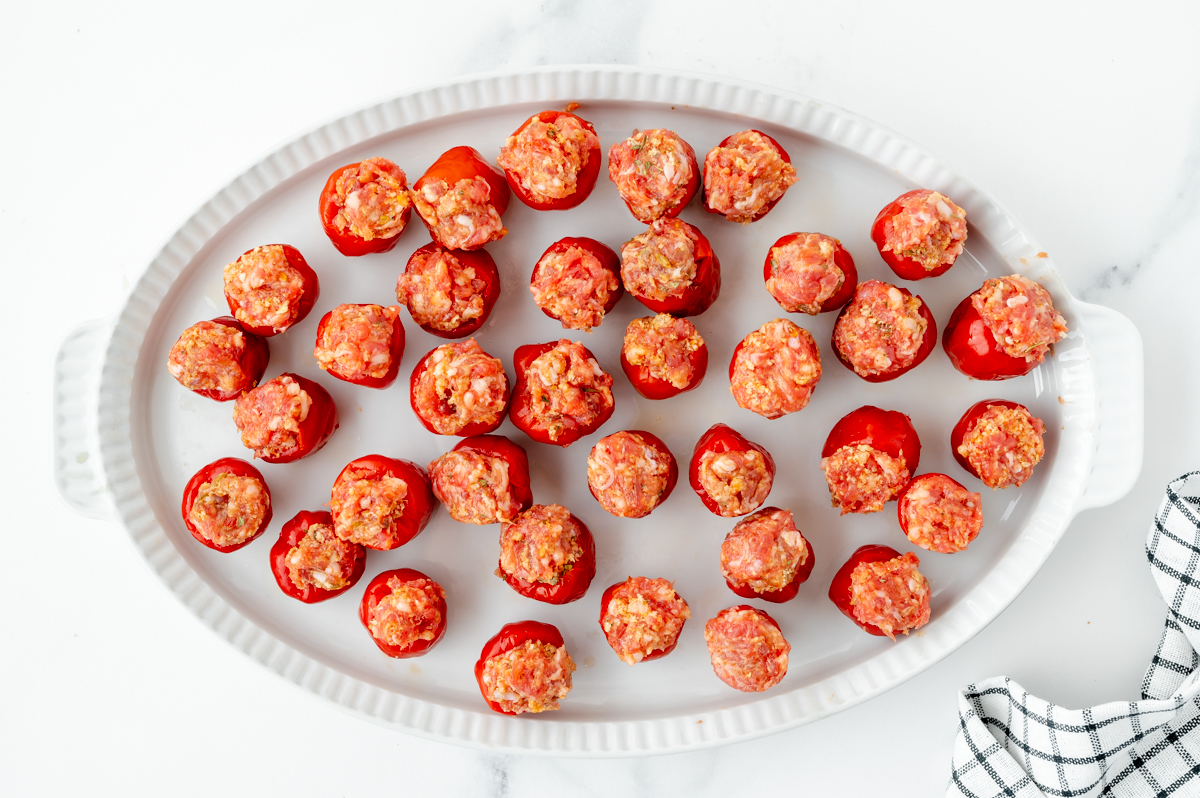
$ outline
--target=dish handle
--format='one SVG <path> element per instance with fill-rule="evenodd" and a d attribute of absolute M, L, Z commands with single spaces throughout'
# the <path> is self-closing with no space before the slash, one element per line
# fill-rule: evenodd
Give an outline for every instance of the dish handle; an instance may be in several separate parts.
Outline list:
<path fill-rule="evenodd" d="M 87 517 L 114 520 L 115 514 L 103 468 L 98 439 L 97 410 L 101 369 L 104 352 L 113 330 L 112 317 L 84 322 L 70 331 L 60 345 L 55 361 L 53 394 L 54 478 L 58 493 L 70 508 Z"/>
<path fill-rule="evenodd" d="M 1077 507 L 1078 511 L 1109 505 L 1124 497 L 1133 487 L 1141 471 L 1144 446 L 1144 358 L 1142 338 L 1134 323 L 1121 313 L 1100 305 L 1077 302 L 1077 307 L 1083 319 L 1096 380 L 1097 410 L 1097 450 L 1086 490 Z"/>

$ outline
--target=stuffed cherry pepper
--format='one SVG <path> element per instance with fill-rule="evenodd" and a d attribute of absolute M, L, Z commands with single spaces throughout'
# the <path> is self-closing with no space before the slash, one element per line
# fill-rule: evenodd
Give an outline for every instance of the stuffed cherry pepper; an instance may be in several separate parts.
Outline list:
<path fill-rule="evenodd" d="M 936 321 L 924 301 L 906 289 L 875 280 L 869 280 L 857 285 L 853 299 L 840 312 L 835 322 L 832 340 L 833 350 L 841 363 L 868 382 L 881 382 L 894 379 L 914 368 L 926 359 L 937 343 Z"/>
<path fill-rule="evenodd" d="M 902 555 L 890 547 L 875 545 L 865 545 L 856 550 L 834 576 L 828 594 L 830 599 L 840 611 L 868 633 L 877 636 L 887 636 L 894 641 L 897 633 L 907 634 L 927 623 L 930 617 L 931 589 L 927 580 L 918 570 L 919 560 L 912 552 Z"/>
<path fill-rule="evenodd" d="M 353 460 L 342 469 L 332 487 L 330 505 L 335 533 L 339 538 L 376 550 L 390 550 L 403 545 L 417 536 L 427 525 L 436 507 L 428 476 L 421 467 L 409 461 L 372 454 Z"/>
<path fill-rule="evenodd" d="M 801 584 L 807 580 L 815 565 L 815 558 L 811 545 L 796 527 L 792 512 L 774 507 L 768 507 L 759 510 L 739 521 L 726 537 L 721 546 L 721 571 L 729 588 L 741 598 L 759 598 L 776 604 L 794 599 Z"/>
<path fill-rule="evenodd" d="M 359 607 L 360 620 L 379 649 L 390 658 L 408 658 L 424 655 L 441 640 L 445 633 L 447 621 L 447 606 L 442 586 L 420 571 L 405 568 L 382 572 L 368 584 Z"/>
<path fill-rule="evenodd" d="M 299 252 L 290 245 L 268 245 L 251 249 L 224 267 L 223 277 L 225 298 L 232 313 L 248 332 L 265 337 L 282 333 L 305 318 L 317 301 L 320 291 L 318 277 Z"/>
<path fill-rule="evenodd" d="M 748 514 L 762 506 L 771 490 L 776 468 L 774 460 L 764 447 L 750 441 L 735 430 L 723 424 L 716 424 L 701 437 L 695 446 L 689 465 L 689 482 L 693 490 L 711 512 L 723 517 L 735 517 Z"/>
<path fill-rule="evenodd" d="M 705 638 L 715 675 L 732 688 L 745 692 L 762 692 L 778 684 L 786 675 L 791 647 L 784 637 L 777 622 L 767 613 L 744 604 L 725 609 L 705 624 Z"/>
<path fill-rule="evenodd" d="M 564 210 L 577 206 L 585 200 L 594 188 L 599 173 L 602 157 L 599 139 L 591 123 L 567 111 L 543 111 L 529 118 L 509 137 L 501 148 L 498 162 L 512 191 L 523 203 L 536 210 Z"/>
<path fill-rule="evenodd" d="M 675 217 L 692 199 L 699 187 L 700 171 L 693 147 L 672 131 L 663 129 L 634 130 L 629 138 L 612 146 L 609 151 L 609 177 L 632 214 L 642 223 L 649 224 L 662 217 Z"/>
<path fill-rule="evenodd" d="M 236 399 L 240 394 L 255 387 L 265 372 L 270 356 L 268 344 L 265 339 L 246 330 L 242 323 L 230 316 L 223 316 L 209 321 L 201 321 L 185 330 L 170 350 L 168 358 L 168 371 L 182 386 L 202 396 L 222 402 Z"/>
<path fill-rule="evenodd" d="M 494 261 L 486 251 L 452 251 L 432 242 L 415 251 L 409 259 L 404 272 L 397 279 L 396 294 L 398 303 L 407 307 L 415 323 L 428 333 L 447 339 L 462 338 L 475 332 L 486 322 L 501 293 L 500 277 Z"/>
<path fill-rule="evenodd" d="M 519 594 L 543 602 L 556 605 L 570 603 L 583 597 L 595 575 L 596 559 L 594 539 L 587 526 L 561 505 L 536 505 L 517 515 L 514 521 L 502 524 L 500 540 L 501 551 L 496 574 Z"/>
<path fill-rule="evenodd" d="M 769 251 L 764 264 L 764 279 L 767 290 L 780 306 L 788 312 L 814 315 L 839 309 L 847 303 L 854 294 L 858 279 L 857 272 L 853 259 L 836 238 L 816 233 L 792 233 L 779 238 Z"/>
<path fill-rule="evenodd" d="M 272 504 L 270 491 L 260 472 L 249 463 L 238 458 L 221 458 L 200 469 L 186 484 L 182 500 L 181 513 L 186 527 L 196 540 L 215 551 L 227 553 L 244 547 L 264 532 L 272 519 Z"/>
<path fill-rule="evenodd" d="M 934 552 L 952 553 L 964 550 L 979 533 L 983 523 L 981 495 L 970 491 L 947 475 L 930 472 L 913 478 L 898 499 L 898 519 L 904 533 L 913 544 Z"/>
<path fill-rule="evenodd" d="M 564 328 L 589 331 L 600 325 L 604 318 L 617 304 L 624 292 L 620 279 L 620 259 L 609 247 L 591 238 L 567 237 L 552 244 L 539 259 L 532 273 L 530 288 L 535 302 L 545 315 L 560 322 Z"/>
<path fill-rule="evenodd" d="M 498 240 L 508 233 L 501 220 L 509 202 L 509 188 L 503 173 L 489 163 L 473 148 L 459 145 L 442 154 L 414 184 L 411 194 L 417 211 L 434 241 L 447 249 L 460 250 L 476 250 L 491 241 Z"/>
<path fill-rule="evenodd" d="M 590 351 L 579 343 L 563 339 L 556 342 L 518 347 L 514 355 L 514 366 L 518 377 L 510 415 L 514 425 L 535 441 L 566 446 L 595 431 L 611 417 L 614 407 L 611 376 L 603 371 Z"/>
<path fill-rule="evenodd" d="M 558 709 L 560 700 L 572 689 L 572 675 L 576 667 L 567 650 L 561 634 L 553 625 L 527 620 L 506 625 L 485 644 L 474 669 L 476 680 L 485 701 L 493 711 L 507 715 L 517 715 Z"/>
<path fill-rule="evenodd" d="M 905 193 L 883 208 L 877 216 L 871 229 L 871 238 L 877 245 L 880 255 L 898 277 L 908 280 L 917 280 L 940 275 L 949 270 L 963 250 L 967 235 L 966 212 L 940 192 L 921 189 Z"/>
<path fill-rule="evenodd" d="M 621 660 L 630 665 L 658 659 L 668 654 L 676 647 L 680 633 L 691 614 L 687 602 L 680 597 L 669 580 L 658 578 L 653 579 L 637 576 L 611 586 L 602 595 L 599 622 L 609 645 Z"/>
<path fill-rule="evenodd" d="M 397 306 L 385 307 L 374 304 L 342 304 L 325 314 L 319 322 L 313 354 L 320 368 L 340 380 L 364 387 L 384 388 L 395 382 L 405 346 L 405 336 Z"/>
<path fill-rule="evenodd" d="M 659 218 L 645 231 L 624 244 L 621 249 L 621 278 L 626 291 L 653 312 L 684 316 L 698 315 L 708 309 L 719 296 L 721 279 L 719 262 L 707 238 L 694 226 L 674 218 Z"/>
<path fill-rule="evenodd" d="M 1065 320 L 1055 309 L 1050 295 L 1041 285 L 1016 274 L 985 281 L 982 287 L 963 300 L 953 312 L 942 336 L 942 346 L 954 367 L 971 378 L 983 380 L 1000 380 L 1027 374 L 1043 361 L 1051 346 L 1063 338 L 1068 332 Z"/>
<path fill-rule="evenodd" d="M 676 461 L 664 442 L 656 436 L 643 430 L 629 430 L 608 435 L 597 442 L 590 452 L 587 463 L 588 489 L 606 511 L 618 517 L 640 518 L 649 514 L 670 496 L 677 482 L 678 470 Z"/>
<path fill-rule="evenodd" d="M 317 603 L 340 595 L 358 582 L 365 570 L 366 551 L 361 545 L 338 538 L 334 532 L 331 513 L 323 511 L 301 511 L 284 525 L 279 537 L 270 552 L 271 569 L 277 583 L 285 594 L 304 603 Z"/>
<path fill-rule="evenodd" d="M 796 181 L 796 171 L 787 153 L 777 141 L 761 131 L 750 129 L 729 136 L 708 152 L 704 160 L 703 179 L 705 208 L 710 213 L 720 214 L 730 221 L 747 225 L 764 217 Z"/>
<path fill-rule="evenodd" d="M 434 495 L 445 506 L 453 519 L 460 522 L 481 525 L 512 522 L 518 514 L 532 507 L 528 458 L 524 449 L 503 436 L 491 435 L 477 435 L 462 440 L 450 451 L 430 463 L 429 472 Z"/>
<path fill-rule="evenodd" d="M 1023 485 L 1046 452 L 1043 437 L 1046 430 L 1044 423 L 1032 415 L 1025 406 L 1010 401 L 994 399 L 979 402 L 967 410 L 952 430 L 951 445 L 955 459 L 966 470 L 993 490 Z"/>
<path fill-rule="evenodd" d="M 297 374 L 285 373 L 244 393 L 235 401 L 233 417 L 243 444 L 254 452 L 254 456 L 270 463 L 289 463 L 310 455 L 322 448 L 339 425 L 338 411 L 332 398 L 322 386 Z"/>
<path fill-rule="evenodd" d="M 823 446 L 821 464 L 830 492 L 832 505 L 840 509 L 840 514 L 879 512 L 888 501 L 896 499 L 918 467 L 921 448 L 920 442 L 908 416 L 898 411 L 890 411 L 871 406 L 863 406 L 849 413 L 835 424 Z"/>
<path fill-rule="evenodd" d="M 623 371 L 636 391 L 645 398 L 655 400 L 666 399 L 698 387 L 706 374 L 709 354 L 708 348 L 694 325 L 687 319 L 660 313 L 654 316 L 636 319 L 629 323 L 624 337 L 620 360 Z"/>
<path fill-rule="evenodd" d="M 787 319 L 775 319 L 743 338 L 734 351 L 729 367 L 730 388 L 737 405 L 772 420 L 802 410 L 808 403 L 821 377 L 822 371 L 819 348 L 811 334 Z"/>
<path fill-rule="evenodd" d="M 444 344 L 427 353 L 415 367 L 410 380 L 410 404 L 424 427 L 437 434 L 467 437 L 488 433 L 497 429 L 503 421 L 509 402 L 508 380 L 501 361 L 486 353 L 473 338 L 463 342 Z"/>
<path fill-rule="evenodd" d="M 356 256 L 392 250 L 406 228 L 411 215 L 412 203 L 405 172 L 389 159 L 374 157 L 339 168 L 330 175 L 319 198 L 319 212 L 325 233 L 340 253 L 347 256 Z"/>

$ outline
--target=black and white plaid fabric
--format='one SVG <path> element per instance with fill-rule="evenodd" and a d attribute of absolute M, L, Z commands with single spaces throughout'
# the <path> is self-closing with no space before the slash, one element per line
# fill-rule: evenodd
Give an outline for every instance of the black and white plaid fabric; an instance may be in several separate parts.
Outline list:
<path fill-rule="evenodd" d="M 1079 710 L 1068 710 L 1031 695 L 1005 676 L 970 685 L 959 697 L 960 728 L 955 744 L 948 796 L 1040 798 L 1046 796 L 1200 796 L 1200 620 L 1200 472 L 1192 472 L 1169 484 L 1148 537 L 1146 551 L 1154 578 L 1169 608 L 1164 631 L 1143 683 L 1141 701 L 1112 703 Z"/>

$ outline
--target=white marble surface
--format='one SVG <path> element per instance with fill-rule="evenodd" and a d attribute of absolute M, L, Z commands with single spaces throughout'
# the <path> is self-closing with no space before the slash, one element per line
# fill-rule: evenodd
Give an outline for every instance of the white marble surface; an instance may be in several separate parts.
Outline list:
<path fill-rule="evenodd" d="M 0 30 L 0 256 L 11 308 L 2 321 L 13 376 L 0 401 L 9 419 L 0 492 L 10 513 L 3 535 L 13 566 L 0 583 L 0 680 L 8 687 L 0 715 L 0 792 L 17 795 L 261 792 L 318 795 L 409 789 L 449 795 L 728 794 L 750 777 L 757 784 L 830 793 L 940 795 L 948 775 L 957 688 L 1002 672 L 1050 700 L 1073 706 L 1135 698 L 1164 614 L 1141 553 L 1145 530 L 1167 480 L 1200 465 L 1200 425 L 1189 412 L 1199 363 L 1193 309 L 1200 287 L 1194 256 L 1200 244 L 1200 9 L 1191 3 L 1162 4 L 1133 17 L 1124 6 L 1091 4 L 1085 13 L 1019 1 L 994 11 L 944 1 L 909 10 L 893 3 L 740 4 L 733 22 L 726 3 L 460 3 L 440 9 L 359 2 L 352 13 L 323 4 L 243 4 L 213 0 L 184 13 L 153 3 L 65 3 L 7 9 Z M 1114 307 L 1136 321 L 1146 343 L 1146 466 L 1132 493 L 1110 508 L 1082 513 L 1027 591 L 991 626 L 949 658 L 883 697 L 811 726 L 731 747 L 643 760 L 589 761 L 497 756 L 415 739 L 363 723 L 293 689 L 220 643 L 160 588 L 114 525 L 75 517 L 54 495 L 50 466 L 50 372 L 59 337 L 76 322 L 113 312 L 163 237 L 225 181 L 285 139 L 354 107 L 450 76 L 510 67 L 574 62 L 642 64 L 730 76 L 799 91 L 873 119 L 924 145 L 1005 204 L 1055 258 L 1075 295 Z"/>

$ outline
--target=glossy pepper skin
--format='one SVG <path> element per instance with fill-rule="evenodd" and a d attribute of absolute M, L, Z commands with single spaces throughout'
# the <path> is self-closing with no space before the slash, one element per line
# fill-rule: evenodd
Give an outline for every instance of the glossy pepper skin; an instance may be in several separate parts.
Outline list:
<path fill-rule="evenodd" d="M 908 416 L 898 411 L 885 410 L 868 405 L 852 411 L 837 422 L 829 434 L 822 450 L 822 457 L 828 457 L 844 446 L 865 444 L 894 458 L 903 457 L 910 474 L 916 472 L 919 464 L 921 449 L 920 440 Z"/>
<path fill-rule="evenodd" d="M 186 484 L 181 503 L 181 514 L 186 527 L 197 541 L 218 552 L 227 553 L 241 549 L 263 534 L 272 520 L 273 510 L 270 491 L 261 473 L 250 463 L 238 458 L 226 457 L 212 462 L 200 469 Z M 267 498 L 267 507 L 260 527 L 253 537 L 233 546 L 221 546 L 203 537 L 192 522 L 189 517 L 201 487 L 220 474 L 227 474 L 239 477 L 251 477 L 257 479 L 262 485 Z"/>
<path fill-rule="evenodd" d="M 485 643 L 474 669 L 475 677 L 483 697 L 489 708 L 498 713 L 508 715 L 518 714 L 503 709 L 489 698 L 482 679 L 487 660 L 524 645 L 528 641 L 560 648 L 564 646 L 564 640 L 558 629 L 553 625 L 530 620 L 508 623 L 494 636 Z"/>
<path fill-rule="evenodd" d="M 308 604 L 324 601 L 346 592 L 360 580 L 365 570 L 365 549 L 357 544 L 351 544 L 355 550 L 350 578 L 346 586 L 337 590 L 327 590 L 315 585 L 297 588 L 290 576 L 287 560 L 289 551 L 301 542 L 312 525 L 325 524 L 332 530 L 333 523 L 331 514 L 327 511 L 301 511 L 284 524 L 278 539 L 270 551 L 271 570 L 280 588 L 286 595 Z"/>
<path fill-rule="evenodd" d="M 1026 375 L 1039 365 L 1039 360 L 1028 361 L 1023 357 L 1013 357 L 1002 350 L 990 329 L 971 302 L 978 290 L 961 301 L 953 311 L 942 336 L 942 346 L 952 365 L 960 372 L 972 378 L 987 381 L 998 381 Z"/>
<path fill-rule="evenodd" d="M 299 424 L 298 442 L 294 449 L 281 455 L 261 457 L 262 461 L 275 464 L 295 462 L 314 453 L 322 448 L 339 426 L 339 417 L 337 408 L 332 397 L 320 384 L 294 373 L 286 372 L 275 379 L 286 376 L 295 381 L 310 398 L 311 402 L 307 415 Z"/>
<path fill-rule="evenodd" d="M 626 288 L 630 295 L 654 313 L 666 313 L 680 317 L 700 315 L 708 309 L 718 298 L 721 286 L 721 274 L 720 263 L 708 239 L 698 228 L 682 221 L 695 235 L 693 259 L 696 265 L 696 276 L 681 292 L 662 299 L 641 296 Z"/>
<path fill-rule="evenodd" d="M 702 343 L 687 356 L 692 375 L 688 383 L 681 388 L 668 381 L 654 376 L 648 365 L 635 365 L 628 359 L 623 346 L 620 357 L 620 363 L 623 371 L 636 391 L 643 397 L 653 400 L 666 399 L 697 388 L 705 377 L 709 360 L 709 350 L 706 343 Z"/>
<path fill-rule="evenodd" d="M 244 335 L 245 346 L 239 360 L 239 366 L 245 378 L 232 390 L 224 391 L 216 388 L 206 389 L 188 389 L 199 395 L 221 402 L 233 401 L 245 391 L 255 388 L 264 374 L 270 359 L 269 347 L 265 338 L 252 332 L 244 325 L 232 316 L 220 316 L 209 321 L 240 331 Z"/>
<path fill-rule="evenodd" d="M 587 199 L 594 188 L 599 174 L 602 156 L 598 138 L 597 143 L 588 150 L 587 162 L 577 174 L 575 192 L 566 197 L 542 201 L 536 199 L 524 188 L 518 175 L 505 169 L 504 174 L 511 192 L 524 204 L 536 210 L 566 210 L 577 206 Z M 537 113 L 522 123 L 512 135 L 517 136 L 529 126 L 535 119 L 547 124 L 555 124 L 565 117 L 569 117 L 578 121 L 582 127 L 595 134 L 595 130 L 591 123 L 570 112 L 549 110 Z"/>
<path fill-rule="evenodd" d="M 369 617 L 371 599 L 379 600 L 391 594 L 392 590 L 386 583 L 394 577 L 404 582 L 425 580 L 439 584 L 423 573 L 413 569 L 404 568 L 382 572 L 368 584 L 359 606 L 359 619 L 370 634 Z M 447 605 L 443 594 L 437 601 L 440 619 L 431 639 L 420 639 L 407 646 L 395 646 L 379 640 L 371 634 L 371 639 L 385 655 L 395 658 L 409 658 L 423 655 L 436 645 L 445 635 L 447 624 Z"/>
<path fill-rule="evenodd" d="M 828 595 L 830 599 L 840 611 L 868 633 L 875 636 L 886 637 L 885 633 L 875 625 L 862 623 L 854 615 L 851 600 L 851 575 L 858 564 L 865 562 L 882 562 L 901 557 L 900 553 L 890 547 L 878 545 L 864 545 L 855 551 L 836 573 L 831 583 Z"/>

